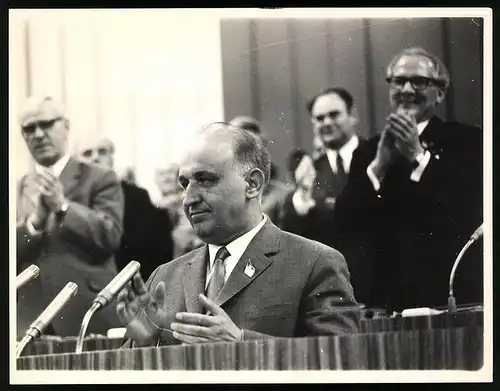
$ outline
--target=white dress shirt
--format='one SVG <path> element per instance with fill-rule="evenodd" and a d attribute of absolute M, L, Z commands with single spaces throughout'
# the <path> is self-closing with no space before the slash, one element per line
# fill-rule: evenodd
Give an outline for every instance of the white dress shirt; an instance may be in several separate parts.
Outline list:
<path fill-rule="evenodd" d="M 422 159 L 418 162 L 418 166 L 413 170 L 411 174 L 410 179 L 415 182 L 419 182 L 422 176 L 424 171 L 428 164 L 430 160 L 431 156 L 430 152 L 426 150 Z M 367 168 L 366 172 L 373 186 L 374 190 L 378 192 L 381 186 L 379 180 L 373 171 L 373 166 L 374 162 L 372 162 Z M 420 136 L 429 123 L 429 120 L 417 124 L 417 128 L 419 136 Z"/>
<path fill-rule="evenodd" d="M 59 177 L 64 169 L 68 163 L 70 158 L 70 154 L 66 154 L 55 163 L 49 167 L 44 167 L 37 163 L 35 165 L 35 172 L 39 172 L 43 170 L 50 170 L 55 176 Z M 36 235 L 40 235 L 41 231 L 36 230 L 33 225 L 32 220 L 32 216 L 30 216 L 26 222 L 27 229 L 30 235 L 34 236 Z"/>
<path fill-rule="evenodd" d="M 345 172 L 349 173 L 353 153 L 359 144 L 359 138 L 355 134 L 348 142 L 337 151 L 332 149 L 326 149 L 326 155 L 333 173 L 335 174 L 338 172 L 337 163 L 337 154 L 340 154 Z M 314 207 L 317 204 L 313 198 L 304 198 L 304 195 L 297 190 L 292 197 L 292 203 L 297 214 L 302 216 L 308 213 L 310 209 Z"/>
<path fill-rule="evenodd" d="M 225 246 L 231 255 L 224 260 L 225 272 L 224 282 L 226 282 L 236 265 L 252 240 L 255 236 L 262 228 L 267 220 L 267 216 L 263 213 L 263 218 L 260 223 L 249 231 L 234 240 Z M 209 256 L 209 266 L 207 269 L 207 275 L 205 287 L 206 290 L 211 277 L 217 251 L 223 246 L 208 244 Z"/>
<path fill-rule="evenodd" d="M 357 136 L 353 136 L 348 142 L 337 151 L 332 149 L 326 149 L 326 154 L 331 168 L 333 173 L 338 173 L 337 162 L 337 154 L 340 154 L 343 164 L 344 172 L 349 173 L 352 157 L 354 150 L 358 147 L 359 143 L 359 139 Z"/>

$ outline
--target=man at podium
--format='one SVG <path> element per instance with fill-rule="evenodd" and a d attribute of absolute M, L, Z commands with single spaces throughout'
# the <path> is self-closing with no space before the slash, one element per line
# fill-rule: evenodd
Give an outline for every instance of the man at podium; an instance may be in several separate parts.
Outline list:
<path fill-rule="evenodd" d="M 204 129 L 190 147 L 181 163 L 179 180 L 184 190 L 183 199 L 184 210 L 196 234 L 206 245 L 156 269 L 145 284 L 139 274 L 118 296 L 117 315 L 126 328 L 127 346 L 156 346 L 180 343 L 247 340 L 274 337 L 295 337 L 349 333 L 357 330 L 360 311 L 355 299 L 346 262 L 342 254 L 336 250 L 319 243 L 285 232 L 276 227 L 261 210 L 262 191 L 270 175 L 270 160 L 268 151 L 259 139 L 250 133 L 225 124 L 216 123 Z"/>

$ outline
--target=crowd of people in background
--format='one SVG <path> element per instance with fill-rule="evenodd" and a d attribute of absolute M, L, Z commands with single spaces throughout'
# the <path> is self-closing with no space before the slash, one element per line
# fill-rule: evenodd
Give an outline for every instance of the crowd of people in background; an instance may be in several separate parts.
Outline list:
<path fill-rule="evenodd" d="M 343 86 L 328 86 L 312 97 L 304 108 L 311 119 L 310 141 L 313 148 L 290 151 L 285 173 L 280 177 L 277 167 L 271 163 L 269 178 L 260 179 L 262 187 L 261 209 L 267 219 L 263 230 L 276 237 L 271 224 L 286 232 L 283 240 L 297 251 L 301 245 L 323 257 L 332 255 L 322 245 L 340 251 L 349 270 L 344 272 L 342 260 L 338 263 L 342 277 L 342 291 L 351 304 L 355 303 L 350 286 L 358 303 L 363 306 L 396 311 L 416 307 L 434 307 L 446 304 L 448 275 L 461 248 L 483 220 L 482 167 L 482 129 L 469 125 L 441 119 L 435 114 L 447 91 L 451 76 L 440 59 L 421 48 L 409 48 L 398 53 L 387 66 L 386 79 L 392 111 L 387 116 L 385 127 L 367 132 L 377 135 L 367 140 L 361 137 L 355 112 L 355 97 Z M 18 189 L 18 272 L 33 262 L 40 266 L 42 276 L 30 283 L 18 297 L 18 333 L 22 332 L 68 280 L 78 282 L 81 294 L 61 315 L 66 320 L 55 319 L 47 332 L 59 335 L 77 335 L 81 317 L 95 294 L 121 269 L 133 259 L 141 262 L 141 276 L 146 280 L 171 261 L 204 247 L 206 243 L 186 213 L 186 187 L 179 181 L 181 166 L 177 163 L 156 168 L 155 179 L 161 198 L 153 203 L 147 190 L 138 185 L 132 169 L 121 180 L 114 170 L 114 144 L 106 138 L 79 141 L 74 153 L 68 150 L 67 135 L 70 130 L 69 121 L 62 107 L 51 97 L 31 98 L 20 116 L 21 132 L 36 163 L 33 170 L 22 179 Z M 482 248 L 476 245 L 467 255 L 455 280 L 457 299 L 462 303 L 482 303 Z M 259 119 L 243 113 L 224 125 L 252 135 L 259 141 L 247 144 L 254 149 L 267 145 L 268 137 Z M 91 332 L 100 333 L 121 325 L 114 310 L 105 310 L 97 315 L 91 326 Z M 301 261 L 294 259 L 290 267 L 322 279 L 312 265 L 295 266 Z M 301 333 L 329 330 L 323 323 L 305 324 Z M 350 318 L 338 318 L 338 327 L 351 328 Z M 263 332 L 278 333 L 279 327 L 266 325 Z M 250 329 L 253 324 L 245 319 L 243 323 Z M 249 296 L 244 305 L 250 305 L 253 299 Z M 295 235 L 310 240 L 302 243 Z M 259 220 L 260 212 L 256 212 L 253 221 Z M 233 309 L 232 316 L 243 316 Z M 173 265 L 173 274 L 180 273 Z M 228 137 L 240 137 L 228 132 Z"/>

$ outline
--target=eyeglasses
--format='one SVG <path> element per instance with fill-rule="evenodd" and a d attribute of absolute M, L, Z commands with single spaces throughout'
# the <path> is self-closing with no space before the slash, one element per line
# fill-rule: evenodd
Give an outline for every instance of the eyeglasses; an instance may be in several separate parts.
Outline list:
<path fill-rule="evenodd" d="M 322 122 L 328 117 L 332 119 L 335 119 L 339 114 L 339 112 L 337 111 L 332 111 L 325 114 L 321 114 L 313 117 L 319 122 Z"/>
<path fill-rule="evenodd" d="M 410 82 L 410 84 L 415 91 L 423 90 L 431 86 L 440 84 L 437 80 L 420 76 L 416 76 L 418 77 L 413 77 L 409 78 L 405 77 L 390 77 L 386 78 L 387 83 L 393 88 L 400 90 L 404 88 L 407 82 Z"/>
<path fill-rule="evenodd" d="M 43 120 L 31 123 L 22 127 L 22 131 L 25 135 L 30 136 L 34 134 L 38 126 L 42 131 L 46 132 L 51 129 L 57 121 L 58 121 L 64 118 L 62 117 L 56 117 L 56 118 L 49 120 Z"/>

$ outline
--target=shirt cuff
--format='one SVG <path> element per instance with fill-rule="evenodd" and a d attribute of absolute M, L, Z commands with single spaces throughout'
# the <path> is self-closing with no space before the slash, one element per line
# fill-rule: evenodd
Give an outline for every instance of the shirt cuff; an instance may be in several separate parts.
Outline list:
<path fill-rule="evenodd" d="M 311 198 L 311 199 L 306 202 L 302 199 L 298 191 L 296 191 L 292 197 L 292 201 L 294 208 L 298 215 L 299 215 L 303 216 L 307 214 L 311 208 L 315 206 L 316 204 L 315 200 Z"/>
<path fill-rule="evenodd" d="M 370 180 L 375 191 L 377 192 L 379 191 L 381 186 L 379 181 L 377 177 L 374 173 L 372 168 L 374 163 L 372 162 L 367 168 L 366 172 L 368 177 Z"/>
<path fill-rule="evenodd" d="M 28 233 L 32 236 L 38 236 L 42 234 L 42 231 L 40 231 L 34 228 L 32 221 L 32 217 L 30 215 L 26 221 L 26 225 Z"/>
<path fill-rule="evenodd" d="M 415 182 L 419 182 L 423 173 L 429 162 L 431 157 L 431 155 L 429 151 L 425 151 L 424 156 L 419 160 L 418 165 L 412 172 L 410 179 Z"/>

